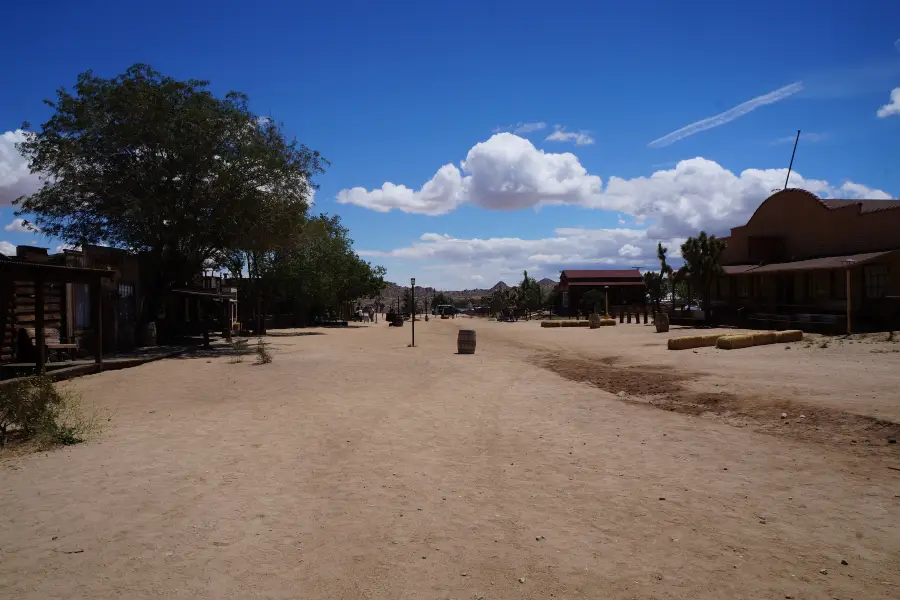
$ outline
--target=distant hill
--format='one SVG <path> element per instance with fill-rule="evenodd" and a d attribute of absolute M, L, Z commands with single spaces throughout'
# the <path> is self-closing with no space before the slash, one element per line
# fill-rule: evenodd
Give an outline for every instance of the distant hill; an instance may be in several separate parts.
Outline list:
<path fill-rule="evenodd" d="M 481 288 L 458 290 L 435 289 L 431 287 L 425 287 L 417 286 L 415 291 L 417 299 L 421 298 L 430 297 L 439 292 L 455 301 L 465 300 L 477 305 L 483 297 L 489 296 L 498 291 L 510 288 L 508 284 L 501 280 L 489 289 Z M 391 282 L 386 282 L 386 287 L 382 294 L 383 301 L 387 304 L 398 299 L 402 299 L 408 287 Z M 557 282 L 545 277 L 537 283 L 543 289 L 545 294 L 555 288 Z"/>

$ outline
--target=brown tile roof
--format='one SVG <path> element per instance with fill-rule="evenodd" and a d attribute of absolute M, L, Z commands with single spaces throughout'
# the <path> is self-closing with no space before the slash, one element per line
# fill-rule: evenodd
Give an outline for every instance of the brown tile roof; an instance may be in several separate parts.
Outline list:
<path fill-rule="evenodd" d="M 868 213 L 900 208 L 900 199 L 877 200 L 875 199 L 824 199 L 819 197 L 813 193 L 801 188 L 788 188 L 776 193 L 776 194 L 788 191 L 804 193 L 820 202 L 825 207 L 832 210 L 858 206 L 860 213 Z"/>
<path fill-rule="evenodd" d="M 619 279 L 626 278 L 643 279 L 640 271 L 636 269 L 628 269 L 626 270 L 563 270 L 562 273 L 567 279 L 600 279 L 617 278 Z"/>
<path fill-rule="evenodd" d="M 824 199 L 820 201 L 828 208 L 833 210 L 850 207 L 859 206 L 859 213 L 869 213 L 892 209 L 900 208 L 900 200 L 854 200 L 832 199 Z"/>

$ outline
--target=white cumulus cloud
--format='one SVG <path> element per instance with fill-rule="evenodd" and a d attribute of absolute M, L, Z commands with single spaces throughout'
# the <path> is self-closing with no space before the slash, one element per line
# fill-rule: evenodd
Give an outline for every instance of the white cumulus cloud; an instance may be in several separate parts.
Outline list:
<path fill-rule="evenodd" d="M 622 228 L 610 229 L 575 228 L 555 228 L 553 236 L 535 239 L 526 239 L 511 237 L 481 238 L 458 238 L 445 234 L 425 233 L 416 243 L 389 251 L 359 251 L 360 255 L 387 263 L 401 263 L 409 266 L 410 272 L 427 267 L 431 277 L 439 282 L 442 287 L 464 289 L 474 280 L 492 285 L 501 279 L 511 284 L 520 280 L 524 269 L 538 279 L 545 277 L 556 279 L 560 270 L 566 268 L 627 268 L 638 265 L 651 268 L 656 266 L 655 251 L 657 240 L 650 238 L 646 230 Z M 663 240 L 671 249 L 670 257 L 677 258 L 677 249 L 684 240 L 678 238 Z M 467 275 L 477 271 L 477 276 Z"/>
<path fill-rule="evenodd" d="M 388 181 L 379 189 L 369 191 L 360 187 L 340 191 L 337 196 L 338 203 L 353 204 L 381 212 L 397 209 L 405 212 L 432 215 L 444 214 L 467 202 L 484 208 L 498 210 L 512 210 L 551 204 L 578 204 L 601 189 L 601 181 L 599 177 L 589 175 L 573 153 L 546 153 L 537 149 L 530 141 L 510 133 L 499 133 L 471 148 L 458 169 L 454 164 L 446 164 L 418 191 Z"/>
<path fill-rule="evenodd" d="M 26 225 L 24 219 L 20 218 L 17 218 L 3 228 L 7 231 L 16 232 L 32 232 L 37 230 L 31 225 Z"/>
<path fill-rule="evenodd" d="M 21 196 L 33 193 L 41 187 L 41 183 L 39 177 L 30 173 L 27 161 L 16 148 L 16 144 L 25 141 L 27 134 L 24 130 L 6 131 L 0 137 L 0 206 L 7 206 Z"/>
<path fill-rule="evenodd" d="M 16 249 L 15 245 L 11 244 L 10 242 L 4 241 L 0 241 L 0 253 L 5 255 L 12 256 L 16 254 Z"/>
<path fill-rule="evenodd" d="M 900 87 L 893 89 L 890 94 L 890 102 L 879 108 L 876 114 L 880 118 L 884 118 L 889 116 L 900 115 Z"/>
<path fill-rule="evenodd" d="M 795 82 L 771 92 L 744 102 L 728 110 L 713 116 L 695 122 L 674 131 L 650 142 L 647 146 L 655 148 L 667 146 L 680 140 L 694 135 L 703 131 L 722 126 L 763 106 L 777 102 L 797 93 L 803 89 L 803 82 Z"/>
<path fill-rule="evenodd" d="M 680 161 L 671 169 L 658 170 L 648 176 L 628 179 L 612 176 L 604 186 L 600 177 L 589 173 L 573 153 L 549 153 L 536 149 L 530 141 L 504 132 L 472 147 L 459 169 L 452 164 L 446 165 L 418 191 L 388 182 L 371 192 L 359 187 L 338 193 L 338 202 L 360 206 L 383 212 L 395 209 L 411 213 L 437 215 L 449 212 L 466 203 L 493 210 L 510 210 L 561 204 L 611 211 L 632 217 L 637 225 L 646 225 L 651 235 L 662 239 L 692 235 L 701 230 L 723 234 L 733 226 L 744 223 L 765 198 L 784 186 L 787 169 L 747 169 L 737 174 L 710 160 L 700 157 Z M 789 186 L 804 188 L 823 197 L 868 198 L 876 199 L 891 197 L 885 192 L 852 181 L 834 185 L 824 180 L 805 178 L 797 172 L 792 172 Z"/>

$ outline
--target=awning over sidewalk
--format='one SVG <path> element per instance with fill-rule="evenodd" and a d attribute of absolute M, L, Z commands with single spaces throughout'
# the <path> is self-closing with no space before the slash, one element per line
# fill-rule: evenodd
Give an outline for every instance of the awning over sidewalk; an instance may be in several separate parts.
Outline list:
<path fill-rule="evenodd" d="M 726 275 L 751 275 L 816 270 L 829 270 L 846 268 L 850 266 L 856 266 L 899 252 L 900 250 L 890 250 L 888 251 L 840 256 L 835 256 L 782 263 L 774 263 L 760 266 L 740 265 L 724 266 L 723 269 Z"/>

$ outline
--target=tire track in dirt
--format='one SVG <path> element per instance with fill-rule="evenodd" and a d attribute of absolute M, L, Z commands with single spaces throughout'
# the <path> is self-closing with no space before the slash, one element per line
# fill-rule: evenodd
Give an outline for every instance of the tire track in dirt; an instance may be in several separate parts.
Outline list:
<path fill-rule="evenodd" d="M 616 366 L 617 358 L 589 359 L 573 355 L 539 353 L 531 358 L 532 363 L 570 380 L 585 383 L 613 394 L 621 400 L 679 413 L 716 418 L 729 424 L 742 427 L 749 426 L 760 432 L 803 441 L 849 448 L 867 454 L 878 452 L 896 454 L 900 447 L 896 442 L 900 435 L 900 424 L 894 422 L 779 398 L 739 396 L 728 392 L 702 392 L 690 388 L 688 384 L 698 381 L 703 375 L 656 366 Z"/>

